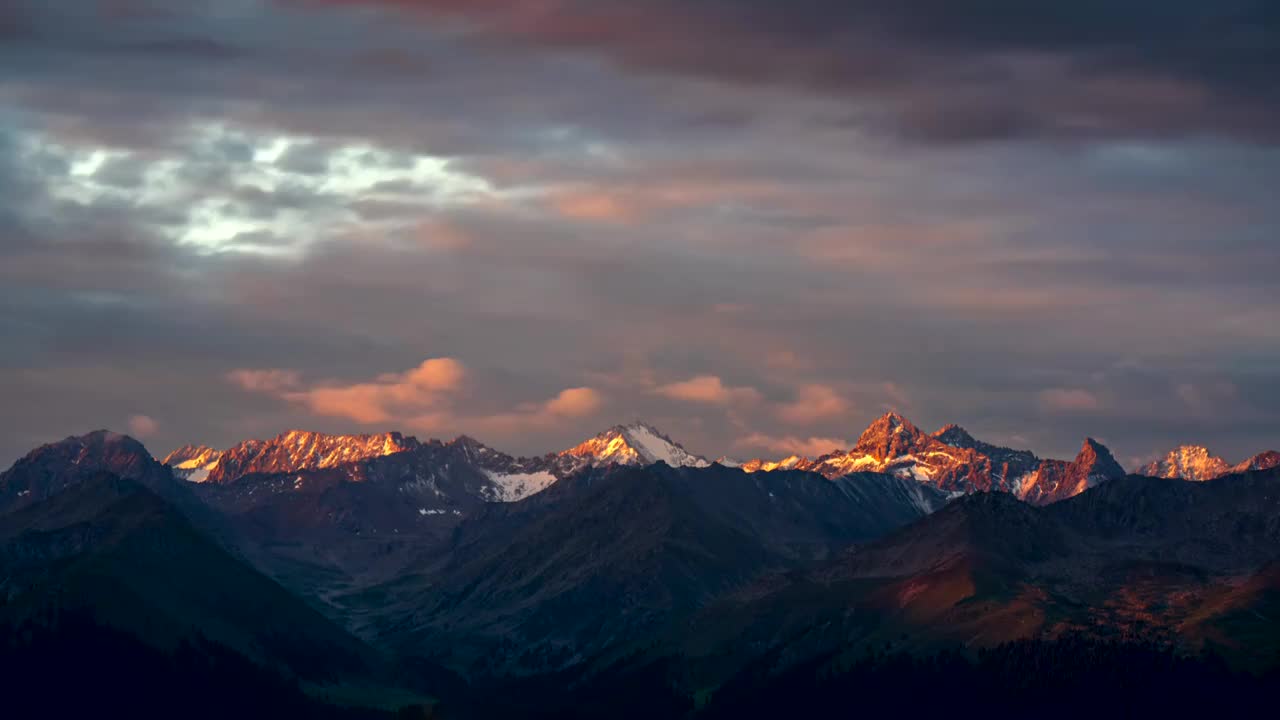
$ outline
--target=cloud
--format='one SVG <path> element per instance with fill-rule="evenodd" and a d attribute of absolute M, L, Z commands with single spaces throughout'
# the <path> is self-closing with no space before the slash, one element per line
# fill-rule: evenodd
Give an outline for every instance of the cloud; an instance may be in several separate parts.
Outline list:
<path fill-rule="evenodd" d="M 157 421 L 146 415 L 137 414 L 129 417 L 128 422 L 128 426 L 130 434 L 139 439 L 145 439 L 155 434 L 159 429 L 159 425 Z"/>
<path fill-rule="evenodd" d="M 793 371 L 808 370 L 812 364 L 809 360 L 795 350 L 783 348 L 769 350 L 765 356 L 767 366 L 774 369 Z"/>
<path fill-rule="evenodd" d="M 333 432 L 372 422 L 476 433 L 510 452 L 541 452 L 578 439 L 603 412 L 647 419 L 712 457 L 754 430 L 794 445 L 864 424 L 883 402 L 922 423 L 977 423 L 1005 436 L 1015 428 L 1039 454 L 1069 458 L 1084 434 L 1115 438 L 1124 457 L 1191 440 L 1239 457 L 1273 444 L 1280 413 L 1276 229 L 1280 224 L 1275 77 L 1275 2 L 1024 3 L 1013 0 L 801 0 L 413 2 L 395 6 L 424 16 L 311 1 L 219 4 L 169 3 L 162 14 L 100 13 L 96 2 L 23 0 L 0 49 L 0 331 L 7 340 L 0 381 L 0 455 L 14 456 L 73 427 L 118 425 L 131 408 L 164 409 L 163 435 L 221 446 L 305 424 Z M 410 388 L 400 372 L 422 360 L 424 339 L 468 363 L 472 377 L 458 390 Z M 800 382 L 836 387 L 853 409 L 809 426 L 779 416 Z M 570 417 L 546 409 L 564 388 L 596 388 L 596 413 Z M 1056 412 L 1038 396 L 1043 389 L 1089 388 L 1101 408 Z M 1146 362 L 1144 373 L 1096 379 L 1123 354 Z M 653 390 L 706 375 L 721 382 L 683 389 L 689 400 Z M 740 385 L 759 389 L 769 400 L 734 405 Z M 581 392 L 553 405 L 562 410 L 593 407 Z"/>
<path fill-rule="evenodd" d="M 1041 407 L 1051 412 L 1074 413 L 1090 412 L 1099 410 L 1102 406 L 1100 399 L 1090 391 L 1076 388 L 1053 388 L 1040 391 L 1038 398 Z"/>
<path fill-rule="evenodd" d="M 466 368 L 453 358 L 432 358 L 405 372 L 379 375 L 374 381 L 349 384 L 330 382 L 308 387 L 302 386 L 297 372 L 286 370 L 236 370 L 227 375 L 229 381 L 248 391 L 269 394 L 305 407 L 316 415 L 349 419 L 362 424 L 384 423 L 438 405 L 446 395 L 458 391 L 466 379 Z"/>
<path fill-rule="evenodd" d="M 567 218 L 578 220 L 586 220 L 606 222 L 625 222 L 635 218 L 637 210 L 618 197 L 596 190 L 576 190 L 558 193 L 552 197 L 551 203 L 556 212 Z"/>
<path fill-rule="evenodd" d="M 1233 404 L 1238 400 L 1239 390 L 1233 383 L 1220 380 L 1215 380 L 1202 383 L 1181 382 L 1176 385 L 1175 392 L 1187 407 L 1196 411 L 1205 411 L 1220 410 Z"/>
<path fill-rule="evenodd" d="M 812 459 L 831 452 L 848 448 L 853 445 L 846 440 L 830 437 L 800 437 L 791 435 L 775 436 L 763 433 L 752 433 L 737 440 L 734 445 L 739 448 L 764 452 L 766 457 L 776 457 L 798 455 Z"/>
<path fill-rule="evenodd" d="M 891 0 L 709 0 L 694 4 L 672 0 L 637 3 L 627 0 L 519 0 L 510 3 L 384 0 L 332 0 L 333 4 L 403 8 L 434 21 L 441 17 L 461 19 L 468 30 L 538 47 L 599 53 L 629 66 L 744 85 L 775 85 L 855 100 L 859 109 L 847 111 L 848 122 L 883 127 L 900 136 L 929 142 L 964 143 L 1032 138 L 1223 133 L 1274 143 L 1279 140 L 1273 69 L 1280 64 L 1280 43 L 1270 42 L 1280 30 L 1280 10 L 1255 0 L 1223 0 L 1207 11 L 1199 0 L 1134 0 L 1123 5 L 1090 2 L 1031 7 L 1017 0 L 975 1 L 935 0 L 907 3 Z"/>
<path fill-rule="evenodd" d="M 487 412 L 469 402 L 469 371 L 459 360 L 445 357 L 427 359 L 412 369 L 399 373 L 384 373 L 369 381 L 350 383 L 328 381 L 309 384 L 302 382 L 300 372 L 292 370 L 235 370 L 226 375 L 228 381 L 247 391 L 268 395 L 302 408 L 315 416 L 339 418 L 365 425 L 380 424 L 399 424 L 410 429 L 434 433 L 489 432 L 503 435 L 540 429 L 546 426 L 595 415 L 605 402 L 601 393 L 590 387 L 568 387 L 544 402 L 519 404 L 515 409 Z"/>
<path fill-rule="evenodd" d="M 602 397 L 596 390 L 586 387 L 565 389 L 544 405 L 543 410 L 546 414 L 564 417 L 578 417 L 589 416 L 597 412 L 602 404 Z"/>
<path fill-rule="evenodd" d="M 802 425 L 838 418 L 848 413 L 850 407 L 848 402 L 833 388 L 827 385 L 812 383 L 801 386 L 797 391 L 795 401 L 778 406 L 777 414 L 784 422 Z"/>
<path fill-rule="evenodd" d="M 407 420 L 408 427 L 429 432 L 452 432 L 463 431 L 482 435 L 508 437 L 519 434 L 538 433 L 556 429 L 569 421 L 594 417 L 604 404 L 604 396 L 593 388 L 577 387 L 564 390 L 545 402 L 523 404 L 513 410 L 483 413 L 455 407 L 453 411 L 424 414 Z"/>
<path fill-rule="evenodd" d="M 690 402 L 717 405 L 727 405 L 735 403 L 754 403 L 761 399 L 760 393 L 752 387 L 733 387 L 725 385 L 720 377 L 712 375 L 700 375 L 690 379 L 659 386 L 653 390 L 657 394 L 672 399 Z"/>
<path fill-rule="evenodd" d="M 227 380 L 241 389 L 252 392 L 269 393 L 274 393 L 295 388 L 299 386 L 301 382 L 300 374 L 296 371 L 283 369 L 236 369 L 227 374 Z"/>

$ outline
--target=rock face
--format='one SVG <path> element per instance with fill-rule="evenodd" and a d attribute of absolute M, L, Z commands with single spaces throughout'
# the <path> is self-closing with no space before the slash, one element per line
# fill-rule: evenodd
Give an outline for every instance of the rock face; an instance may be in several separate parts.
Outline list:
<path fill-rule="evenodd" d="M 707 467 L 710 463 L 705 459 L 692 454 L 670 438 L 651 426 L 640 422 L 615 426 L 584 442 L 559 454 L 562 457 L 580 458 L 595 466 L 610 464 L 637 466 L 652 464 L 661 461 L 672 467 Z"/>
<path fill-rule="evenodd" d="M 833 478 L 855 472 L 881 472 L 914 479 L 944 491 L 964 493 L 997 491 L 1010 493 L 1029 502 L 1044 504 L 1076 494 L 1101 481 L 1123 476 L 1124 472 L 1107 449 L 1095 441 L 1089 439 L 1075 461 L 1041 460 L 1029 451 L 1010 449 L 979 441 L 958 425 L 948 425 L 930 436 L 897 413 L 889 413 L 875 420 L 862 434 L 853 449 L 828 454 L 811 460 L 796 455 L 779 461 L 752 460 L 741 466 L 749 472 L 795 469 L 812 471 Z"/>
<path fill-rule="evenodd" d="M 209 473 L 218 465 L 223 453 L 207 446 L 187 445 L 172 452 L 161 461 L 173 470 L 175 476 L 194 482 L 203 482 L 208 479 Z"/>
<path fill-rule="evenodd" d="M 17 509 L 47 499 L 100 473 L 109 473 L 116 476 L 137 481 L 154 491 L 165 493 L 174 485 L 172 473 L 165 466 L 155 461 L 142 444 L 128 436 L 100 429 L 82 436 L 72 436 L 36 449 L 18 461 L 0 476 L 0 512 Z"/>
<path fill-rule="evenodd" d="M 1230 465 L 1220 457 L 1212 455 L 1208 449 L 1201 446 L 1188 445 L 1175 448 L 1164 457 L 1141 468 L 1137 473 L 1151 477 L 1197 481 L 1207 481 L 1228 475 L 1267 470 L 1280 466 L 1280 452 L 1269 451 L 1258 454 L 1235 465 Z"/>
<path fill-rule="evenodd" d="M 663 461 L 671 466 L 706 467 L 711 463 L 693 454 L 652 426 L 640 422 L 615 426 L 567 450 L 536 457 L 512 457 L 464 435 L 448 442 L 433 440 L 424 443 L 396 432 L 367 435 L 335 435 L 293 430 L 268 440 L 247 440 L 221 452 L 205 446 L 189 445 L 173 451 L 164 461 L 180 477 L 196 482 L 227 484 L 245 477 L 339 469 L 346 480 L 356 482 L 364 480 L 370 466 L 365 462 L 404 453 L 421 453 L 434 458 L 445 448 L 457 451 L 444 453 L 436 473 L 448 472 L 446 465 L 465 465 L 490 481 L 474 483 L 473 494 L 485 501 L 515 501 L 546 488 L 555 480 L 586 468 L 613 465 L 641 466 Z M 401 465 L 411 464 L 422 470 L 423 463 L 402 459 Z"/>
<path fill-rule="evenodd" d="M 413 449 L 421 444 L 415 439 L 395 432 L 367 435 L 335 435 L 293 430 L 266 441 L 249 440 L 227 449 L 208 470 L 206 481 L 216 483 L 229 482 L 249 474 L 283 472 L 330 468 L 371 458 L 385 456 Z"/>
<path fill-rule="evenodd" d="M 1200 446 L 1181 446 L 1171 451 L 1162 459 L 1154 462 L 1138 470 L 1138 474 L 1151 477 L 1200 481 L 1211 480 L 1228 473 L 1231 469 L 1227 462 L 1219 457 L 1213 456 L 1207 448 Z"/>
<path fill-rule="evenodd" d="M 185 448 L 171 455 L 175 474 L 197 480 L 204 471 L 206 481 L 191 486 L 210 505 L 227 515 L 260 546 L 326 548 L 322 556 L 308 560 L 324 565 L 335 564 L 345 572 L 355 573 L 376 565 L 381 574 L 395 574 L 397 558 L 411 554 L 406 548 L 434 547 L 446 540 L 458 524 L 490 503 L 514 503 L 546 490 L 562 479 L 595 467 L 646 466 L 658 462 L 701 467 L 708 464 L 650 426 L 638 423 L 611 428 L 569 450 L 531 458 L 510 456 L 464 435 L 450 441 L 423 441 L 393 433 L 377 435 L 331 435 L 294 431 L 266 441 L 247 440 L 221 453 L 209 468 L 197 464 L 215 455 L 204 447 Z M 275 572 L 278 566 L 268 557 L 268 568 Z"/>
<path fill-rule="evenodd" d="M 1280 452 L 1274 451 L 1266 451 L 1250 458 L 1235 466 L 1231 469 L 1231 473 L 1238 473 L 1269 470 L 1275 468 L 1280 467 Z"/>
<path fill-rule="evenodd" d="M 1021 499 L 1034 504 L 1044 505 L 1075 496 L 1105 481 L 1124 477 L 1125 472 L 1106 448 L 1091 438 L 1087 438 L 1074 461 L 1069 462 L 1046 460 L 1017 488 L 1015 494 Z"/>

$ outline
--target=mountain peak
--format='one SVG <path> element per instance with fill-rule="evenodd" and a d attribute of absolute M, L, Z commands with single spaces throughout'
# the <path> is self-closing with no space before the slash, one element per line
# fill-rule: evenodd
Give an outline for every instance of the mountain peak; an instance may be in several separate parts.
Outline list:
<path fill-rule="evenodd" d="M 1225 460 L 1212 454 L 1207 447 L 1196 445 L 1182 445 L 1172 450 L 1163 457 L 1139 469 L 1138 474 L 1152 477 L 1198 481 L 1210 480 L 1228 473 L 1231 469 Z"/>
<path fill-rule="evenodd" d="M 79 436 L 71 436 L 33 450 L 0 475 L 0 510 L 16 508 L 49 497 L 96 474 L 107 473 L 124 478 L 142 480 L 150 486 L 173 482 L 171 473 L 154 459 L 142 444 L 130 436 L 106 430 L 98 430 Z"/>
<path fill-rule="evenodd" d="M 874 421 L 861 435 L 854 450 L 881 460 L 908 454 L 934 441 L 903 416 L 895 412 L 889 412 Z"/>
<path fill-rule="evenodd" d="M 422 445 L 416 438 L 396 432 L 372 434 L 337 435 L 303 430 L 288 430 L 269 440 L 248 440 L 224 451 L 213 467 L 209 469 L 208 480 L 214 482 L 228 482 L 251 473 L 274 472 L 291 472 L 304 469 L 324 469 L 347 463 L 389 455 L 417 448 Z"/>
<path fill-rule="evenodd" d="M 207 479 L 209 473 L 217 464 L 223 453 L 208 446 L 188 444 L 175 450 L 163 459 L 162 463 L 170 467 L 178 477 L 195 482 L 202 482 Z"/>
<path fill-rule="evenodd" d="M 58 442 L 44 447 L 75 447 L 93 450 L 113 448 L 118 451 L 143 454 L 150 458 L 150 454 L 142 443 L 130 436 L 105 429 L 100 429 L 78 436 L 70 436 Z"/>
<path fill-rule="evenodd" d="M 933 437 L 941 442 L 954 447 L 967 448 L 971 448 L 977 444 L 977 440 L 965 429 L 957 424 L 952 423 L 945 426 L 933 434 Z"/>
<path fill-rule="evenodd" d="M 635 421 L 625 425 L 616 425 L 580 444 L 560 454 L 586 459 L 593 464 L 646 465 L 661 461 L 673 467 L 684 466 L 705 467 L 710 464 L 703 458 L 693 455 L 668 436 L 645 422 Z"/>
<path fill-rule="evenodd" d="M 891 427 L 897 427 L 901 425 L 910 425 L 911 423 L 902 415 L 896 411 L 887 411 L 886 413 L 878 418 L 876 422 L 882 422 L 886 423 Z"/>
<path fill-rule="evenodd" d="M 1089 437 L 1084 440 L 1081 450 L 1076 459 L 1076 465 L 1095 467 L 1096 473 L 1101 473 L 1109 477 L 1121 476 L 1125 473 L 1108 448 L 1093 438 Z"/>
<path fill-rule="evenodd" d="M 1266 470 L 1278 467 L 1280 467 L 1280 452 L 1274 451 L 1264 452 L 1254 456 L 1231 468 L 1229 472 L 1238 473 Z"/>

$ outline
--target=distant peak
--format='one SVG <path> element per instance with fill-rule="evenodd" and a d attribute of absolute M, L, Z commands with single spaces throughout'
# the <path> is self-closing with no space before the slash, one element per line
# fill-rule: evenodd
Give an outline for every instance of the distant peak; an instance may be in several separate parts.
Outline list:
<path fill-rule="evenodd" d="M 881 416 L 871 423 L 859 438 L 856 449 L 882 459 L 903 450 L 929 440 L 927 436 L 901 414 L 891 411 Z"/>
<path fill-rule="evenodd" d="M 1086 437 L 1082 445 L 1079 455 L 1084 456 L 1092 455 L 1093 456 L 1110 456 L 1109 450 L 1097 440 L 1091 437 Z"/>
<path fill-rule="evenodd" d="M 965 429 L 957 424 L 952 423 L 945 426 L 933 434 L 933 437 L 946 444 L 958 447 L 970 447 L 976 444 L 976 439 Z"/>
<path fill-rule="evenodd" d="M 1098 473 L 1111 477 L 1123 475 L 1124 471 L 1107 447 L 1091 437 L 1087 437 L 1084 442 L 1082 448 L 1075 461 L 1077 465 L 1089 465 Z"/>
<path fill-rule="evenodd" d="M 189 444 L 176 449 L 163 458 L 162 464 L 188 469 L 193 469 L 213 464 L 220 457 L 222 453 L 209 446 Z"/>
<path fill-rule="evenodd" d="M 322 469 L 416 449 L 422 445 L 416 438 L 396 432 L 344 435 L 302 430 L 288 430 L 267 441 L 249 440 L 238 444 L 221 453 L 217 466 L 212 468 L 208 477 L 211 482 L 227 482 L 250 473 L 289 472 L 305 469 Z"/>
<path fill-rule="evenodd" d="M 1138 473 L 1145 476 L 1196 481 L 1211 480 L 1226 474 L 1231 470 L 1226 461 L 1213 455 L 1207 447 L 1196 445 L 1180 445 L 1151 463 L 1139 469 Z"/>
<path fill-rule="evenodd" d="M 1231 472 L 1245 472 L 1267 470 L 1280 466 L 1280 452 L 1272 451 L 1265 451 L 1254 456 L 1231 468 Z"/>
<path fill-rule="evenodd" d="M 130 436 L 107 430 L 97 430 L 81 435 L 69 436 L 61 440 L 35 448 L 14 464 L 10 471 L 22 465 L 33 466 L 55 467 L 67 469 L 74 468 L 76 472 L 85 472 L 98 470 L 109 471 L 121 476 L 136 477 L 159 465 L 142 443 Z"/>
<path fill-rule="evenodd" d="M 704 467 L 710 464 L 705 459 L 692 454 L 668 436 L 648 423 L 636 420 L 624 425 L 616 425 L 560 454 L 583 458 L 598 464 L 645 465 L 661 461 L 673 467 L 684 466 Z"/>
<path fill-rule="evenodd" d="M 1110 456 L 1110 452 L 1108 448 L 1097 440 L 1091 437 L 1086 437 L 1082 446 L 1082 452 L 1091 452 L 1098 455 L 1103 455 Z"/>
<path fill-rule="evenodd" d="M 646 422 L 637 419 L 625 424 L 615 425 L 606 432 L 630 433 L 645 431 L 661 437 L 666 437 L 663 433 L 654 426 Z"/>
<path fill-rule="evenodd" d="M 330 442 L 351 441 L 358 441 L 362 442 L 374 439 L 382 439 L 405 442 L 416 442 L 415 438 L 405 436 L 397 431 L 390 431 L 379 433 L 358 433 L 354 434 L 332 433 L 298 429 L 293 429 L 282 432 L 268 442 L 308 441 L 313 440 Z"/>
<path fill-rule="evenodd" d="M 138 441 L 127 435 L 106 429 L 97 429 L 79 436 L 70 436 L 63 441 L 68 441 L 84 443 L 108 443 L 112 444 L 126 442 L 137 443 Z"/>
<path fill-rule="evenodd" d="M 77 436 L 70 436 L 58 442 L 47 445 L 42 448 L 38 448 L 35 453 L 47 448 L 75 448 L 89 451 L 109 449 L 114 452 L 122 452 L 143 455 L 150 459 L 150 454 L 141 442 L 128 435 L 104 429 L 99 429 Z"/>

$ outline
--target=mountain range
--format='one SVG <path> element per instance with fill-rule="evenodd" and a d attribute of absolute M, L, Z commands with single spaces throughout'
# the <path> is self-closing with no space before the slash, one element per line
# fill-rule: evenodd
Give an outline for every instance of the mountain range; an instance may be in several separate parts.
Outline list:
<path fill-rule="evenodd" d="M 1210 480 L 1229 475 L 1280 467 L 1280 452 L 1268 451 L 1256 455 L 1234 465 L 1229 464 L 1226 460 L 1214 455 L 1205 446 L 1185 445 L 1176 448 L 1163 457 L 1141 468 L 1139 474 L 1153 477 L 1199 481 Z"/>
<path fill-rule="evenodd" d="M 387 707 L 428 701 L 461 717 L 591 715 L 593 706 L 615 712 L 622 697 L 631 716 L 691 714 L 710 697 L 710 717 L 772 702 L 784 677 L 838 678 L 885 648 L 923 658 L 956 649 L 969 654 L 1026 643 L 1048 663 L 1064 651 L 1058 642 L 1141 643 L 1159 653 L 1217 653 L 1250 673 L 1280 668 L 1280 550 L 1280 468 L 1268 452 L 1232 467 L 1201 448 L 1181 448 L 1137 475 L 1126 475 L 1106 448 L 1090 438 L 1069 462 L 984 443 L 954 424 L 927 434 L 896 413 L 872 422 L 852 448 L 811 459 L 707 461 L 643 422 L 613 427 L 567 450 L 534 457 L 513 457 L 468 437 L 422 441 L 396 433 L 345 436 L 295 431 L 218 450 L 189 445 L 158 461 L 131 437 L 100 430 L 37 448 L 0 475 L 0 625 L 73 653 L 119 653 L 156 662 L 175 652 L 204 668 L 212 657 L 268 684 L 283 707 L 310 707 L 320 695 Z"/>
<path fill-rule="evenodd" d="M 662 462 L 673 467 L 706 467 L 712 464 L 646 423 L 617 425 L 571 448 L 534 457 L 513 457 L 463 435 L 451 441 L 422 441 L 395 432 L 367 435 L 332 435 L 294 430 L 268 440 L 247 440 L 223 451 L 192 444 L 175 450 L 162 460 L 179 476 L 198 483 L 232 484 L 245 477 L 333 470 L 347 481 L 368 480 L 373 460 L 408 453 L 436 458 L 426 464 L 438 469 L 435 478 L 418 477 L 422 486 L 443 480 L 439 468 L 449 467 L 448 476 L 467 475 L 463 494 L 484 502 L 516 502 L 581 469 L 613 465 L 636 466 Z M 1073 460 L 1041 459 L 1030 451 L 1003 447 L 978 440 L 959 425 L 949 424 L 930 435 L 896 412 L 889 412 L 869 424 L 851 449 L 834 451 L 812 459 L 795 455 L 775 460 L 759 458 L 740 463 L 721 458 L 714 462 L 748 471 L 802 470 L 833 478 L 856 472 L 880 472 L 916 480 L 947 492 L 1001 491 L 1035 504 L 1046 504 L 1071 497 L 1100 482 L 1126 475 L 1107 447 L 1088 437 Z M 1153 477 L 1202 480 L 1280 465 L 1280 452 L 1266 451 L 1233 466 L 1198 446 L 1182 446 L 1137 471 Z M 443 498 L 443 492 L 431 491 L 432 497 Z"/>
<path fill-rule="evenodd" d="M 816 472 L 827 477 L 837 477 L 852 472 L 882 472 L 910 478 L 946 491 L 965 493 L 980 491 L 1004 491 L 1035 504 L 1045 504 L 1073 496 L 1098 483 L 1125 475 L 1124 471 L 1104 446 L 1092 439 L 1086 439 L 1077 457 L 1073 461 L 1041 460 L 1029 451 L 1018 451 L 978 441 L 958 425 L 948 425 L 930 436 L 897 413 L 888 413 L 875 421 L 864 431 L 853 449 L 834 452 L 812 459 L 794 456 L 778 461 L 752 460 L 741 466 L 749 472 L 794 469 Z"/>

